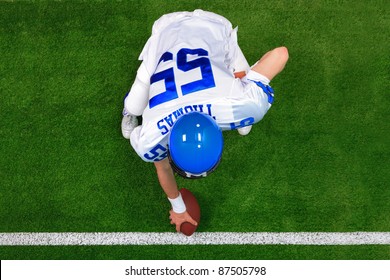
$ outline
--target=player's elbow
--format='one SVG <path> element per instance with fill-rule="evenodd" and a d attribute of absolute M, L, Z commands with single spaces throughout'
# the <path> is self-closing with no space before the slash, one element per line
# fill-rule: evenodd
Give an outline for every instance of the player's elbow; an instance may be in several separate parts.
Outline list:
<path fill-rule="evenodd" d="M 288 61 L 289 57 L 289 53 L 287 47 L 283 46 L 279 47 L 275 49 L 274 50 L 274 51 L 278 57 L 281 62 L 284 62 L 284 64 Z"/>

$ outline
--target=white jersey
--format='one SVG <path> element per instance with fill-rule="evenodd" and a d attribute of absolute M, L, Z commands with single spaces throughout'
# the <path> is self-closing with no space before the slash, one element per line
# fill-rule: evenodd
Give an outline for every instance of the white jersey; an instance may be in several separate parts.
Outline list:
<path fill-rule="evenodd" d="M 253 71 L 249 71 L 246 77 L 242 80 L 235 78 L 233 72 L 250 69 L 237 43 L 237 29 L 232 29 L 231 23 L 222 16 L 200 10 L 192 12 L 182 12 L 165 15 L 154 23 L 152 35 L 146 44 L 140 56 L 142 63 L 138 72 L 136 81 L 125 100 L 125 108 L 129 112 L 138 116 L 142 110 L 143 124 L 135 129 L 131 135 L 131 144 L 140 157 L 146 161 L 156 161 L 164 159 L 167 155 L 167 145 L 169 133 L 174 123 L 181 115 L 194 111 L 206 113 L 213 117 L 222 130 L 237 129 L 260 121 L 271 106 L 268 80 L 263 76 Z M 261 88 L 252 81 L 260 81 Z"/>

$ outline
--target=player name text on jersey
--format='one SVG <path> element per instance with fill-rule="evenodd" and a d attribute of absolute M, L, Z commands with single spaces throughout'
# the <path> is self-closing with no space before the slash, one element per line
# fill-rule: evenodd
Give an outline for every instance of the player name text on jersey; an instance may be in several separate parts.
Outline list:
<path fill-rule="evenodd" d="M 167 134 L 170 130 L 175 122 L 181 115 L 189 113 L 195 111 L 204 113 L 209 115 L 215 119 L 216 119 L 214 115 L 213 117 L 212 110 L 212 104 L 199 104 L 197 105 L 188 105 L 184 107 L 182 107 L 174 111 L 157 122 L 157 126 L 161 133 L 163 135 Z"/>

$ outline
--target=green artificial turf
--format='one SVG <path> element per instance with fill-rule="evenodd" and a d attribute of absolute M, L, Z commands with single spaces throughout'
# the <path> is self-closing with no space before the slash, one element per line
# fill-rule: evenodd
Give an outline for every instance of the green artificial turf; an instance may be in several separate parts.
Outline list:
<path fill-rule="evenodd" d="M 390 231 L 389 146 L 389 20 L 384 1 L 238 1 L 60 1 L 0 2 L 0 232 L 59 232 L 174 231 L 168 220 L 169 205 L 158 183 L 153 165 L 143 162 L 121 136 L 120 125 L 124 96 L 130 88 L 139 64 L 138 56 L 150 34 L 153 22 L 165 13 L 199 8 L 221 14 L 239 28 L 239 43 L 251 65 L 268 50 L 283 45 L 289 47 L 290 59 L 284 71 L 271 82 L 275 92 L 275 103 L 263 120 L 255 125 L 248 136 L 241 137 L 235 131 L 225 132 L 225 148 L 222 161 L 216 172 L 201 180 L 178 179 L 179 186 L 192 190 L 201 204 L 202 217 L 198 231 L 275 231 Z M 344 247 L 282 246 L 210 246 L 201 248 L 194 258 L 221 258 L 224 251 L 234 249 L 228 258 L 283 258 L 283 253 L 292 258 L 371 258 L 390 258 L 388 246 L 348 246 Z M 167 247 L 171 255 L 161 255 L 159 246 L 131 247 L 125 248 L 36 248 L 0 247 L 0 258 L 78 258 L 78 250 L 89 252 L 100 251 L 96 258 L 185 258 L 182 248 Z M 80 254 L 91 259 L 94 254 Z"/>

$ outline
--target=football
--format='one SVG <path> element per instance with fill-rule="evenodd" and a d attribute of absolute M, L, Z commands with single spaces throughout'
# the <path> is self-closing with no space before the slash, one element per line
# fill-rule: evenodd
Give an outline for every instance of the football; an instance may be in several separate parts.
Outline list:
<path fill-rule="evenodd" d="M 187 211 L 192 218 L 199 224 L 200 220 L 200 208 L 196 198 L 190 191 L 184 188 L 183 188 L 179 190 L 182 196 L 182 197 L 187 209 Z M 184 235 L 189 236 L 190 236 L 196 231 L 197 227 L 188 222 L 184 222 L 181 226 L 180 230 Z"/>

